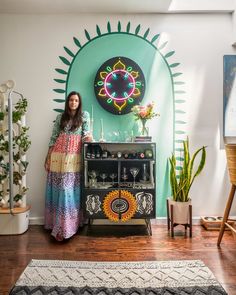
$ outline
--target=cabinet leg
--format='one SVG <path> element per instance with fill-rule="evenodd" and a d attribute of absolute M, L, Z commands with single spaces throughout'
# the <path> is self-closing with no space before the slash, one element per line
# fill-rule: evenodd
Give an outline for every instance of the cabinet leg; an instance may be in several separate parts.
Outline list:
<path fill-rule="evenodd" d="M 233 184 L 232 184 L 230 193 L 228 199 L 225 209 L 223 218 L 219 234 L 217 244 L 217 246 L 221 246 L 220 245 L 225 229 L 225 223 L 227 222 L 229 215 L 232 204 L 234 197 L 236 186 Z"/>
<path fill-rule="evenodd" d="M 152 231 L 150 219 L 145 219 L 146 224 L 149 235 L 152 236 Z"/>

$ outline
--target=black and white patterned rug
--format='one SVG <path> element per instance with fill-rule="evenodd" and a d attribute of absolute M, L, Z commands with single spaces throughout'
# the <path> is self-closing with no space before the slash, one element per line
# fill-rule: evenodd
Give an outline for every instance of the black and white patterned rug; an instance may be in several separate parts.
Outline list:
<path fill-rule="evenodd" d="M 32 294 L 37 295 L 48 294 L 55 295 L 59 294 L 68 295 L 131 295 L 155 295 L 160 294 L 164 295 L 177 294 L 185 295 L 190 294 L 200 295 L 201 294 L 227 294 L 211 272 L 202 261 L 198 260 L 166 261 L 140 262 L 88 262 L 76 261 L 54 260 L 32 260 L 26 268 L 9 295 L 19 295 Z"/>

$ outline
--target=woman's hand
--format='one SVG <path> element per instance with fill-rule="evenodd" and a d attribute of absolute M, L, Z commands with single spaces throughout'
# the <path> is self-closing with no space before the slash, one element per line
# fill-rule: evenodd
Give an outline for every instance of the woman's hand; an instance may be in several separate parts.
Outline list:
<path fill-rule="evenodd" d="M 93 139 L 91 134 L 86 134 L 82 139 L 83 142 L 91 142 Z"/>
<path fill-rule="evenodd" d="M 49 172 L 50 166 L 51 155 L 53 147 L 50 147 L 47 154 L 44 165 L 45 170 L 48 172 Z"/>

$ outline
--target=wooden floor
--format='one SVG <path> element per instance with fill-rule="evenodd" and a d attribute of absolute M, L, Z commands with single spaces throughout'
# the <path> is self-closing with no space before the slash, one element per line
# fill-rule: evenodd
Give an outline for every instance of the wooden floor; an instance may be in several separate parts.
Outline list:
<path fill-rule="evenodd" d="M 0 295 L 7 295 L 20 275 L 31 259 L 52 259 L 75 260 L 102 261 L 138 261 L 194 259 L 201 259 L 212 271 L 218 280 L 230 295 L 236 294 L 236 240 L 234 240 L 230 232 L 226 232 L 222 240 L 221 248 L 216 247 L 218 231 L 206 231 L 200 226 L 193 226 L 193 237 L 192 239 L 185 235 L 181 227 L 175 229 L 175 237 L 171 238 L 167 231 L 167 227 L 163 225 L 152 225 L 153 235 L 148 235 L 144 226 L 109 226 L 93 225 L 87 232 L 87 227 L 80 230 L 78 235 L 65 242 L 57 242 L 51 237 L 49 232 L 45 231 L 42 226 L 30 226 L 29 230 L 22 235 L 10 236 L 0 236 Z"/>

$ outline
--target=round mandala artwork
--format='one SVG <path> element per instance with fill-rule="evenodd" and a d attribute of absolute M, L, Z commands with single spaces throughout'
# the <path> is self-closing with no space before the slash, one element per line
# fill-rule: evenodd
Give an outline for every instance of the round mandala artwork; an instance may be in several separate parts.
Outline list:
<path fill-rule="evenodd" d="M 120 115 L 129 113 L 134 105 L 139 104 L 142 100 L 144 96 L 145 90 L 145 80 L 144 75 L 139 65 L 132 60 L 128 58 L 124 57 L 115 57 L 106 61 L 98 70 L 95 78 L 94 87 L 96 97 L 100 105 L 106 110 L 111 113 Z"/>
<path fill-rule="evenodd" d="M 137 209 L 137 205 L 136 200 L 133 194 L 127 191 L 123 190 L 119 191 L 118 189 L 107 194 L 104 200 L 103 205 L 104 214 L 112 221 L 118 222 L 120 220 L 124 222 L 127 221 L 133 217 Z"/>

